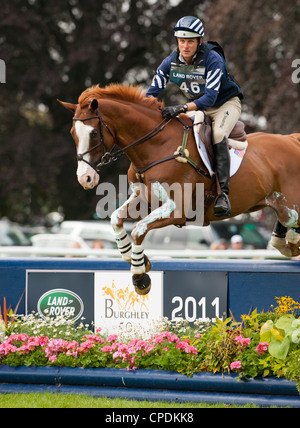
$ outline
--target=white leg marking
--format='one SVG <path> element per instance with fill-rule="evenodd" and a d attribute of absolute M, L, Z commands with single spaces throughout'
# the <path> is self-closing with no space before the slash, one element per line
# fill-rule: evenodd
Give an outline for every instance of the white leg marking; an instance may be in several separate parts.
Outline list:
<path fill-rule="evenodd" d="M 174 201 L 170 199 L 166 191 L 162 185 L 158 182 L 152 184 L 151 189 L 160 202 L 163 202 L 163 205 L 154 210 L 146 217 L 137 223 L 132 233 L 132 237 L 139 237 L 145 234 L 147 230 L 148 225 L 158 220 L 163 219 L 169 218 L 174 210 L 176 209 L 176 205 Z"/>
<path fill-rule="evenodd" d="M 289 229 L 286 236 L 287 241 L 291 243 L 291 244 L 300 245 L 300 234 L 298 233 L 293 229 Z"/>

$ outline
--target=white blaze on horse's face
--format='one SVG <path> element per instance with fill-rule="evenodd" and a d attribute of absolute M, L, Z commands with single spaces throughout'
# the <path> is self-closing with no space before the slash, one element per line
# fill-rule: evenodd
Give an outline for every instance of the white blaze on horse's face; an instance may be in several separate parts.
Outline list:
<path fill-rule="evenodd" d="M 89 165 L 83 161 L 78 161 L 77 175 L 79 183 L 86 189 L 93 189 L 98 184 L 99 180 L 99 176 L 95 170 Z M 93 127 L 84 123 L 80 121 L 76 121 L 75 126 L 75 130 L 78 138 L 78 142 L 77 153 L 82 154 L 89 150 L 90 134 L 94 129 Z M 83 157 L 86 161 L 91 162 L 90 153 L 86 153 Z"/>

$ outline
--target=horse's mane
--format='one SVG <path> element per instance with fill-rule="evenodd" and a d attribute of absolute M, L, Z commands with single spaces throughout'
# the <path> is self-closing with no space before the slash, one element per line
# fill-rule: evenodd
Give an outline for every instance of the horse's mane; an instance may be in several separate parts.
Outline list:
<path fill-rule="evenodd" d="M 93 98 L 111 98 L 134 103 L 146 106 L 157 109 L 158 107 L 164 105 L 153 97 L 145 97 L 145 93 L 143 88 L 139 86 L 114 83 L 109 85 L 102 88 L 98 85 L 95 85 L 88 88 L 79 96 L 78 102 L 81 108 L 85 107 Z"/>

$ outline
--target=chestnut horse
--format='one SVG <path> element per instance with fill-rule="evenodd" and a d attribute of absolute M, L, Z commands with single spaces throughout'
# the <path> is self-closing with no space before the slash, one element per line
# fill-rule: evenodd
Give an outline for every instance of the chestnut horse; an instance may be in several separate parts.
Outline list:
<path fill-rule="evenodd" d="M 196 183 L 203 183 L 205 192 L 211 189 L 213 179 L 209 174 L 198 153 L 190 119 L 185 115 L 181 115 L 181 119 L 163 120 L 161 112 L 163 104 L 151 97 L 145 98 L 142 88 L 128 85 L 113 84 L 103 88 L 96 86 L 86 89 L 80 96 L 77 104 L 59 102 L 74 114 L 71 133 L 77 147 L 78 168 L 77 173 L 79 183 L 86 189 L 91 189 L 98 185 L 100 167 L 117 159 L 121 154 L 126 153 L 131 162 L 128 177 L 132 192 L 128 200 L 111 215 L 111 222 L 122 257 L 131 264 L 131 270 L 136 291 L 140 294 L 149 293 L 151 282 L 147 273 L 151 268 L 151 263 L 144 254 L 143 241 L 146 235 L 151 229 L 164 227 L 171 224 L 182 226 L 186 224 L 187 217 L 182 206 L 184 200 L 189 199 L 193 211 L 196 206 Z M 269 134 L 260 132 L 248 135 L 248 147 L 240 168 L 230 179 L 230 200 L 232 211 L 231 217 L 244 213 L 255 211 L 270 206 L 275 210 L 278 219 L 272 237 L 271 244 L 287 257 L 300 255 L 300 232 L 298 214 L 300 203 L 300 192 L 298 188 L 300 180 L 300 134 L 284 135 Z M 150 199 L 153 195 L 159 200 L 159 204 L 136 223 L 131 234 L 132 243 L 122 225 L 131 206 L 144 199 L 150 208 Z M 184 184 L 190 183 L 188 194 L 176 198 L 165 190 L 165 184 L 170 186 L 174 183 L 180 183 L 182 192 L 186 192 Z M 174 154 L 183 141 L 184 136 L 189 159 L 194 162 L 177 162 L 179 157 L 186 157 L 181 153 Z M 221 220 L 213 216 L 213 203 L 205 208 L 204 225 L 208 225 L 210 221 Z M 142 192 L 139 185 L 142 181 L 144 187 Z"/>

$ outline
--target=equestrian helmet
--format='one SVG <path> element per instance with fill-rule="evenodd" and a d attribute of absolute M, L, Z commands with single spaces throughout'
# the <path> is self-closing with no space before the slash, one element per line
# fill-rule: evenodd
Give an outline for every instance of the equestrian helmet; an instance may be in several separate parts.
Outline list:
<path fill-rule="evenodd" d="M 204 37 L 204 29 L 203 24 L 200 19 L 197 18 L 193 16 L 185 16 L 180 19 L 177 23 L 175 27 L 174 26 L 175 37 L 185 38 L 189 38 Z"/>

